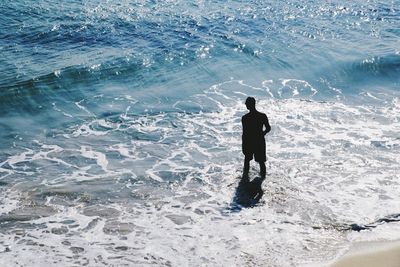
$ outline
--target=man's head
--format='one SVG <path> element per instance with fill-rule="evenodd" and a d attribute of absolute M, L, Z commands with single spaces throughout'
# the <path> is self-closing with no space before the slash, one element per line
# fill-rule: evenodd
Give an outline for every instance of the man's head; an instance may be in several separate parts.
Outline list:
<path fill-rule="evenodd" d="M 256 102 L 255 98 L 251 97 L 249 97 L 247 98 L 245 103 L 248 110 L 255 110 L 255 106 Z"/>

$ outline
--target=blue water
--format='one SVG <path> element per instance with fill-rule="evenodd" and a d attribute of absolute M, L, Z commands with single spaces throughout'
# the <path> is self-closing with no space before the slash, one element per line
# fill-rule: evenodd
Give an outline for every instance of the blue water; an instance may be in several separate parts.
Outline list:
<path fill-rule="evenodd" d="M 400 2 L 396 1 L 164 1 L 18 1 L 0 2 L 0 263 L 5 266 L 66 266 L 142 266 L 148 264 L 180 266 L 300 266 L 312 263 L 328 264 L 353 242 L 383 239 L 400 239 L 399 225 L 392 223 L 357 233 L 345 231 L 350 223 L 365 224 L 399 213 L 400 90 Z M 248 94 L 257 98 L 257 108 L 269 116 L 272 130 L 267 139 L 268 175 L 262 186 L 264 193 L 260 202 L 231 214 L 229 207 L 236 206 L 235 197 L 242 166 L 240 117 L 246 113 L 244 101 Z M 257 176 L 258 165 L 254 164 L 251 175 Z"/>

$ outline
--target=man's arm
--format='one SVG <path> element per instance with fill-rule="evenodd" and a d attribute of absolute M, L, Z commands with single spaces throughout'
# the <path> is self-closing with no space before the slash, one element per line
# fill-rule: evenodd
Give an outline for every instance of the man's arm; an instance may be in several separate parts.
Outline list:
<path fill-rule="evenodd" d="M 266 135 L 269 131 L 270 133 L 271 127 L 269 123 L 268 118 L 265 114 L 265 117 L 263 123 L 265 127 L 265 131 L 264 129 L 263 134 Z"/>

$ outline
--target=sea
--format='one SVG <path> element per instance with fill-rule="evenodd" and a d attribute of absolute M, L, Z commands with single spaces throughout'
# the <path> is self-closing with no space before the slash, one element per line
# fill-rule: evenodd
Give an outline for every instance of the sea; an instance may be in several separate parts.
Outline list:
<path fill-rule="evenodd" d="M 1 0 L 0 5 L 0 266 L 263 266 L 272 267 L 301 266 L 328 266 L 339 257 L 355 242 L 400 240 L 400 0 L 289 0 L 285 1 L 269 0 L 120 0 Z M 244 103 L 248 95 L 256 98 L 258 110 L 267 114 L 272 130 L 266 136 L 267 176 L 260 180 L 258 163 L 252 161 L 248 182 L 242 180 L 243 158 L 241 143 L 241 117 L 248 112 Z"/>

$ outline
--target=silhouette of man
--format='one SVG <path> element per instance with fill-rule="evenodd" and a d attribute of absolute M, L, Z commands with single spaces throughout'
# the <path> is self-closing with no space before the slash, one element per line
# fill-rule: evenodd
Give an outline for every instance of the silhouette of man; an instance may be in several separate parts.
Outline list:
<path fill-rule="evenodd" d="M 256 110 L 256 102 L 254 97 L 248 97 L 245 102 L 247 109 L 250 111 L 241 118 L 243 130 L 242 139 L 242 151 L 245 156 L 244 163 L 244 169 L 243 171 L 244 175 L 248 175 L 250 164 L 250 162 L 253 158 L 253 154 L 256 162 L 258 162 L 260 166 L 260 173 L 261 177 L 265 178 L 266 172 L 265 162 L 266 160 L 266 149 L 264 136 L 271 130 L 269 123 L 268 118 L 265 114 L 260 112 Z"/>

